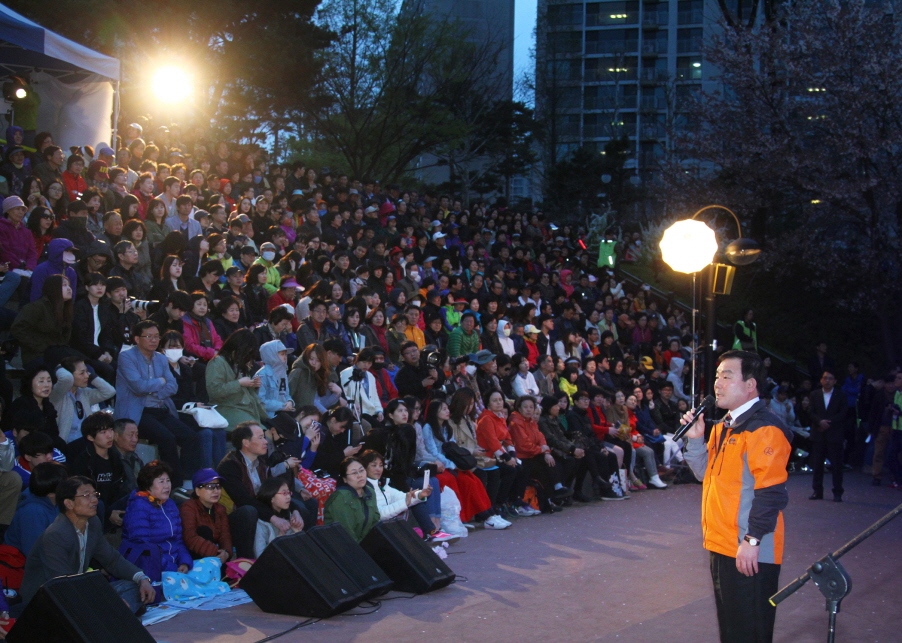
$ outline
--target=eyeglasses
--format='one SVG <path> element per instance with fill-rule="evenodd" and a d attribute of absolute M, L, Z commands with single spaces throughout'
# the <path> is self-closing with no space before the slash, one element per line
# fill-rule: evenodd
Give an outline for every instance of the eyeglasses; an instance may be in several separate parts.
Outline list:
<path fill-rule="evenodd" d="M 154 335 L 146 335 L 136 336 L 139 338 L 145 339 L 149 341 L 159 341 L 162 337 L 158 334 Z"/>
<path fill-rule="evenodd" d="M 283 491 L 280 491 L 275 494 L 276 495 L 280 495 L 289 496 L 291 495 L 291 491 L 287 490 Z"/>
<path fill-rule="evenodd" d="M 204 489 L 212 491 L 217 490 L 221 490 L 223 485 L 216 483 L 207 483 L 205 484 L 198 485 L 198 489 Z"/>
<path fill-rule="evenodd" d="M 40 217 L 43 219 L 51 220 L 55 220 L 55 216 L 52 214 L 45 214 Z"/>
<path fill-rule="evenodd" d="M 102 496 L 100 492 L 87 492 L 89 493 L 81 494 L 77 494 L 73 497 L 79 498 L 80 497 L 85 498 L 89 498 L 93 497 L 98 499 Z"/>

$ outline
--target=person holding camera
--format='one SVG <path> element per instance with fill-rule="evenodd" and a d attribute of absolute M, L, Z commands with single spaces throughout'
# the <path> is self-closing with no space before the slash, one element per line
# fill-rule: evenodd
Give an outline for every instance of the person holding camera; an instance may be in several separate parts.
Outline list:
<path fill-rule="evenodd" d="M 340 373 L 340 382 L 346 397 L 360 416 L 372 425 L 382 423 L 384 419 L 383 409 L 379 396 L 375 378 L 369 371 L 375 361 L 375 353 L 373 348 L 364 348 L 359 352 L 354 367 L 346 369 Z"/>
<path fill-rule="evenodd" d="M 395 385 L 400 396 L 413 396 L 423 400 L 430 396 L 432 391 L 441 387 L 445 380 L 444 373 L 440 371 L 436 365 L 432 365 L 420 358 L 420 351 L 415 342 L 408 341 L 401 345 L 402 366 L 399 370 L 395 379 Z"/>

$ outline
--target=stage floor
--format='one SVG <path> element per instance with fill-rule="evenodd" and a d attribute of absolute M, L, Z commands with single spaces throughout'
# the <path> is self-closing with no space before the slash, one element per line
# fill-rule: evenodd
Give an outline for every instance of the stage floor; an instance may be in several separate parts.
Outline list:
<path fill-rule="evenodd" d="M 297 642 L 312 643 L 459 643 L 463 641 L 652 642 L 671 640 L 708 642 L 718 640 L 707 553 L 701 549 L 699 518 L 701 485 L 682 485 L 665 490 L 634 493 L 632 500 L 574 506 L 557 515 L 518 519 L 510 529 L 498 532 L 478 530 L 451 547 L 447 564 L 467 580 L 430 594 L 384 602 L 377 612 L 361 616 L 342 615 L 301 628 L 277 639 L 281 643 Z M 810 475 L 792 476 L 789 481 L 790 503 L 786 513 L 787 546 L 780 585 L 800 575 L 815 560 L 835 549 L 902 502 L 900 490 L 870 487 L 870 476 L 848 474 L 845 502 L 809 501 Z M 902 521 L 900 517 L 842 559 L 854 583 L 838 617 L 837 642 L 897 643 L 901 640 L 898 598 L 902 593 Z M 190 612 L 148 629 L 159 643 L 252 643 L 284 631 L 302 619 L 264 613 L 251 604 L 216 612 Z M 778 608 L 775 641 L 790 643 L 820 642 L 826 639 L 827 616 L 823 597 L 811 581 Z"/>

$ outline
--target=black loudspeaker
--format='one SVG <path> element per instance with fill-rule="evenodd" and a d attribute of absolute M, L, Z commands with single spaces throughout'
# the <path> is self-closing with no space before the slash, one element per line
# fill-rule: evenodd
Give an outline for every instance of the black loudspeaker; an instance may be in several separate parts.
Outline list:
<path fill-rule="evenodd" d="M 377 524 L 364 539 L 361 543 L 362 547 L 395 583 L 394 588 L 397 591 L 424 593 L 444 587 L 453 582 L 455 574 L 403 520 Z"/>
<path fill-rule="evenodd" d="M 305 532 L 278 538 L 271 542 L 241 580 L 240 587 L 245 590 L 257 606 L 266 612 L 308 617 L 328 617 L 354 607 L 362 599 L 363 590 L 342 571 Z"/>
<path fill-rule="evenodd" d="M 46 582 L 34 596 L 8 634 L 6 640 L 12 643 L 109 643 L 154 643 L 154 639 L 130 610 L 100 572 L 92 572 L 85 574 L 55 578 Z"/>
<path fill-rule="evenodd" d="M 363 590 L 363 596 L 361 600 L 369 599 L 383 594 L 389 591 L 394 583 L 343 527 L 338 523 L 314 527 L 307 532 L 309 536 L 337 566 Z"/>

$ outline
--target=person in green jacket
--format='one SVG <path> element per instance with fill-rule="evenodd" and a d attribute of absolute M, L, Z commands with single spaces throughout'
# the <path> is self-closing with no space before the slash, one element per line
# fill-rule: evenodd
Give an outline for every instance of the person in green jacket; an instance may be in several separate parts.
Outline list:
<path fill-rule="evenodd" d="M 451 332 L 448 340 L 447 351 L 448 355 L 452 358 L 458 357 L 466 354 L 477 353 L 480 349 L 480 334 L 475 330 L 476 324 L 476 314 L 470 311 L 468 311 L 461 316 L 460 325 Z"/>
<path fill-rule="evenodd" d="M 339 469 L 341 480 L 336 490 L 326 502 L 324 509 L 324 523 L 339 522 L 357 542 L 361 542 L 380 518 L 376 498 L 367 480 L 366 470 L 361 461 L 354 457 L 349 457 L 341 462 Z"/>
<path fill-rule="evenodd" d="M 261 245 L 261 256 L 253 263 L 262 265 L 266 268 L 267 280 L 263 285 L 269 297 L 275 294 L 280 288 L 281 277 L 276 264 L 277 256 L 276 247 L 272 242 L 267 242 Z"/>
<path fill-rule="evenodd" d="M 208 362 L 206 369 L 206 384 L 210 405 L 217 405 L 217 411 L 228 420 L 227 432 L 242 422 L 249 421 L 262 424 L 268 417 L 258 394 L 261 384 L 260 380 L 253 375 L 257 370 L 256 362 L 259 349 L 253 333 L 248 329 L 240 329 L 229 336 L 223 344 L 218 355 Z"/>
<path fill-rule="evenodd" d="M 20 344 L 23 364 L 27 365 L 31 361 L 43 358 L 47 350 L 52 347 L 62 347 L 70 344 L 73 319 L 73 294 L 68 278 L 61 275 L 50 275 L 44 282 L 41 297 L 23 307 L 12 324 L 11 333 Z"/>

